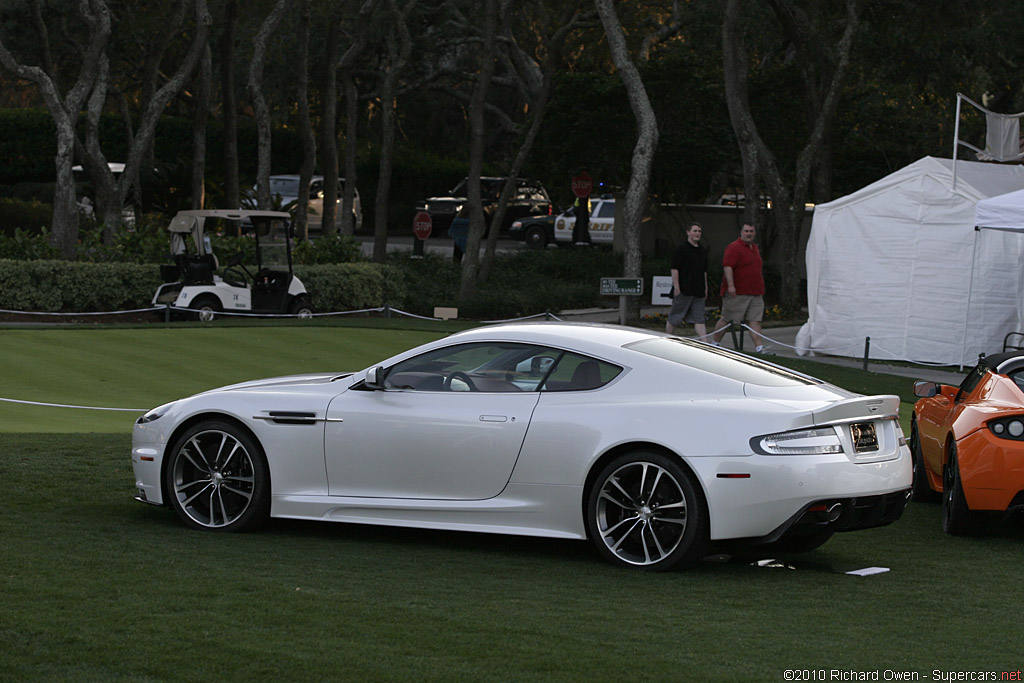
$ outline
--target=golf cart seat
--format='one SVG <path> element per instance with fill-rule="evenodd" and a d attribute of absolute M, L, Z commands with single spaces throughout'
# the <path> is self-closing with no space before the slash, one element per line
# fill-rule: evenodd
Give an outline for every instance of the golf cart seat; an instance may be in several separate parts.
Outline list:
<path fill-rule="evenodd" d="M 184 284 L 189 285 L 213 285 L 213 274 L 217 266 L 216 258 L 211 254 L 205 254 L 203 255 L 191 255 L 188 259 L 184 274 Z"/>

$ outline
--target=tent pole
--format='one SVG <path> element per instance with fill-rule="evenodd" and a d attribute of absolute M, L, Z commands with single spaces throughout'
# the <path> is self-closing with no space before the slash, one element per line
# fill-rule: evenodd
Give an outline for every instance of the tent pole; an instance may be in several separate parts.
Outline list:
<path fill-rule="evenodd" d="M 959 132 L 962 94 L 957 92 L 956 114 L 954 134 L 954 143 L 952 159 L 953 163 L 952 182 L 952 191 L 956 191 L 957 171 L 957 160 L 959 141 Z"/>
<path fill-rule="evenodd" d="M 975 235 L 972 254 L 972 261 L 968 286 L 968 295 L 965 319 L 960 366 L 959 368 L 962 373 L 964 368 L 963 361 L 966 352 L 967 332 L 969 324 L 969 316 L 973 287 L 973 279 L 976 261 L 977 245 L 981 229 L 979 225 L 974 227 Z"/>

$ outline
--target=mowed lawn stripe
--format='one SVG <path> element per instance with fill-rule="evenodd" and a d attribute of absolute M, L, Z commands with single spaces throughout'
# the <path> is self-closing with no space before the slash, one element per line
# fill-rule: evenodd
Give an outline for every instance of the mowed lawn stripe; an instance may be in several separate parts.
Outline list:
<path fill-rule="evenodd" d="M 242 327 L 204 328 L 185 327 L 141 329 L 14 329 L 0 331 L 0 397 L 18 400 L 111 408 L 148 408 L 201 391 L 241 381 L 298 373 L 355 371 L 407 349 L 438 338 L 445 333 L 406 330 L 328 327 Z M 0 402 L 0 432 L 122 432 L 138 415 L 31 406 Z"/>

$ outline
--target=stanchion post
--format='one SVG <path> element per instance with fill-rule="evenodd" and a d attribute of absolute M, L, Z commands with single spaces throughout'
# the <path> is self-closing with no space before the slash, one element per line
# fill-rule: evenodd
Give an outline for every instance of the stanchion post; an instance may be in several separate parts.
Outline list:
<path fill-rule="evenodd" d="M 391 308 L 389 305 L 385 305 L 384 310 L 384 316 L 387 320 L 391 318 Z"/>
<path fill-rule="evenodd" d="M 166 303 L 165 308 L 165 323 L 169 323 L 170 321 L 170 317 L 171 305 Z"/>
<path fill-rule="evenodd" d="M 865 339 L 864 353 L 863 362 L 863 370 L 868 371 L 868 366 L 870 350 L 870 336 L 866 336 Z"/>

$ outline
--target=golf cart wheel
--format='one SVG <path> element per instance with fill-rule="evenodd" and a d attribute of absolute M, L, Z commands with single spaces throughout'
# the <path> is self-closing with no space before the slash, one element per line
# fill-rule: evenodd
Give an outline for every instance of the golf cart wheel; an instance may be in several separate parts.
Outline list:
<path fill-rule="evenodd" d="M 315 311 L 314 307 L 304 298 L 295 298 L 290 307 L 290 313 L 302 319 L 311 319 Z"/>
<path fill-rule="evenodd" d="M 222 308 L 218 300 L 212 296 L 206 295 L 199 297 L 191 303 L 189 308 L 194 311 L 193 315 L 196 320 L 207 322 L 214 320 L 217 313 L 221 312 Z"/>

